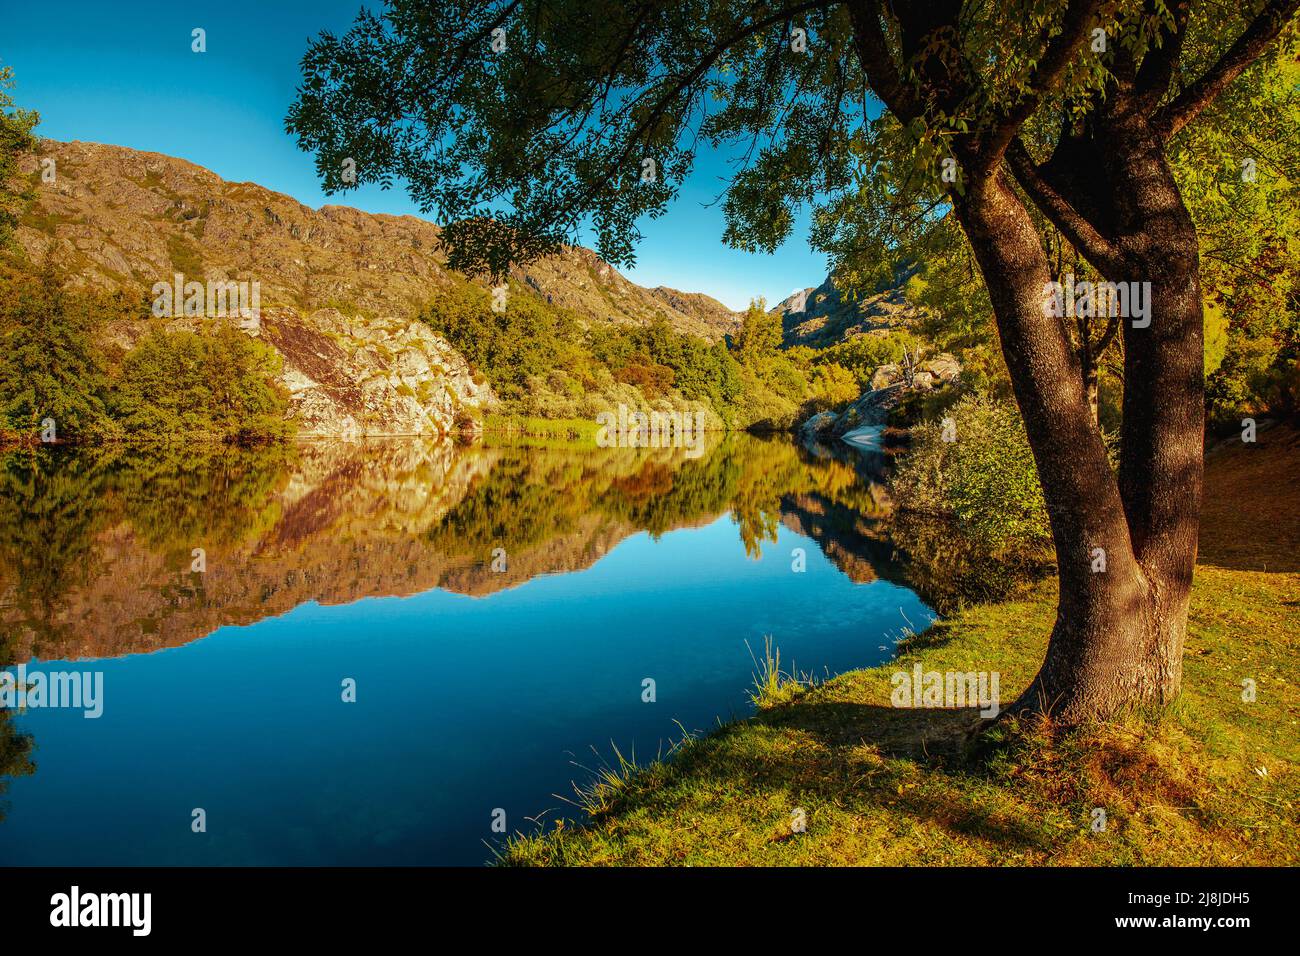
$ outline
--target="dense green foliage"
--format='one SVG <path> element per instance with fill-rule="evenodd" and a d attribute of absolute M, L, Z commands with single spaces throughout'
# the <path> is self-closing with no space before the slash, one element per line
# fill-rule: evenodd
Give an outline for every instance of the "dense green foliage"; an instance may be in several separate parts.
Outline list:
<path fill-rule="evenodd" d="M 274 383 L 282 365 L 278 353 L 226 323 L 217 323 L 204 332 L 152 330 L 125 357 L 108 403 L 110 411 L 125 433 L 138 438 L 253 441 L 284 438 L 290 430 L 285 415 L 287 398 Z"/>
<path fill-rule="evenodd" d="M 48 438 L 79 439 L 100 437 L 112 430 L 103 402 L 108 383 L 103 357 L 94 333 L 103 309 L 109 304 L 102 295 L 71 292 L 49 262 L 39 275 L 13 275 L 0 283 L 0 430 L 30 436 L 45 431 Z"/>
<path fill-rule="evenodd" d="M 0 439 L 7 442 L 123 440 L 137 442 L 213 441 L 252 442 L 287 437 L 287 397 L 276 384 L 278 357 L 272 349 L 220 321 L 194 331 L 167 331 L 153 326 L 142 305 L 126 295 L 72 287 L 50 261 L 37 274 L 13 268 L 0 276 Z M 141 325 L 150 328 L 131 349 L 105 348 L 111 326 L 138 334 Z"/>
<path fill-rule="evenodd" d="M 1023 424 L 1014 405 L 997 400 L 969 395 L 952 407 L 942 421 L 921 423 L 912 430 L 913 446 L 896 475 L 894 490 L 900 507 L 953 518 L 959 533 L 995 558 L 1017 548 L 1046 546 L 1050 540 L 1044 501 Z"/>
<path fill-rule="evenodd" d="M 924 341 L 917 335 L 908 331 L 892 331 L 881 333 L 859 334 L 819 351 L 814 361 L 818 366 L 837 365 L 850 372 L 860 388 L 866 390 L 875 371 L 881 365 L 901 363 L 906 352 L 914 356 L 920 352 Z M 932 348 L 939 347 L 935 342 L 926 343 Z M 839 377 L 837 373 L 831 373 L 833 377 Z"/>
<path fill-rule="evenodd" d="M 28 152 L 36 145 L 32 131 L 39 121 L 38 115 L 34 112 L 14 108 L 14 103 L 8 91 L 13 86 L 12 67 L 0 67 L 0 250 L 12 244 L 12 234 L 19 216 L 32 196 L 31 190 L 17 183 L 17 166 L 19 157 Z"/>
<path fill-rule="evenodd" d="M 732 342 L 710 342 L 673 330 L 665 320 L 642 326 L 618 325 L 587 327 L 566 310 L 549 305 L 523 290 L 511 290 L 505 309 L 494 310 L 488 292 L 465 283 L 442 294 L 423 311 L 420 317 L 466 356 L 477 373 L 486 377 L 513 414 L 555 420 L 592 418 L 621 404 L 637 409 L 704 410 L 712 427 L 763 430 L 789 429 L 810 412 L 840 405 L 856 398 L 859 393 L 853 374 L 810 349 L 781 350 L 781 316 L 766 311 L 761 300 L 752 304 Z"/>

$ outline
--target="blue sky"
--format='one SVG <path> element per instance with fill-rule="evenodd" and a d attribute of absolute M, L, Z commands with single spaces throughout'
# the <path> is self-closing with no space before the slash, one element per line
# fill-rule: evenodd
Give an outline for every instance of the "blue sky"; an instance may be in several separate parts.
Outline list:
<path fill-rule="evenodd" d="M 54 139 L 96 141 L 174 155 L 208 167 L 229 181 L 253 181 L 315 207 L 334 201 L 374 212 L 419 214 L 399 185 L 386 192 L 374 187 L 330 199 L 321 191 L 309 156 L 283 130 L 283 120 L 299 80 L 298 62 L 310 39 L 323 29 L 344 32 L 362 5 L 355 0 L 193 3 L 133 1 L 110 5 L 99 0 L 69 0 L 56 6 L 4 0 L 4 34 L 0 38 L 0 63 L 14 67 L 17 104 L 41 112 L 40 134 Z M 826 256 L 808 249 L 806 214 L 790 240 L 774 256 L 752 255 L 723 247 L 721 204 L 710 207 L 730 169 L 725 156 L 702 151 L 693 175 L 668 213 L 658 220 L 643 220 L 637 267 L 624 272 L 641 285 L 662 285 L 710 294 L 737 310 L 760 294 L 772 305 L 796 289 L 819 284 L 826 274 Z M 207 53 L 191 53 L 191 32 L 196 26 L 207 30 Z"/>

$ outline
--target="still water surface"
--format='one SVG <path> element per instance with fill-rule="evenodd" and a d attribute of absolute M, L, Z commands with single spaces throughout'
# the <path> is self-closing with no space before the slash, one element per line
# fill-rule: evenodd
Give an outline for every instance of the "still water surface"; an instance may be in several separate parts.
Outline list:
<path fill-rule="evenodd" d="M 733 435 L 695 460 L 669 450 L 475 448 L 408 442 L 303 445 L 284 453 L 11 456 L 4 460 L 0 534 L 0 665 L 103 672 L 103 716 L 87 720 L 76 710 L 35 709 L 0 714 L 0 864 L 88 865 L 353 864 L 479 864 L 491 857 L 493 812 L 503 809 L 510 832 L 581 815 L 565 798 L 617 749 L 644 762 L 681 736 L 751 712 L 747 691 L 767 634 L 799 671 L 821 676 L 886 660 L 904 627 L 922 627 L 932 616 L 896 564 L 869 466 L 855 453 L 814 454 L 787 442 Z M 191 832 L 193 809 L 205 810 L 207 833 Z M 346 679 L 355 680 L 356 702 L 342 701 Z M 194 548 L 202 548 L 206 571 L 193 573 Z"/>

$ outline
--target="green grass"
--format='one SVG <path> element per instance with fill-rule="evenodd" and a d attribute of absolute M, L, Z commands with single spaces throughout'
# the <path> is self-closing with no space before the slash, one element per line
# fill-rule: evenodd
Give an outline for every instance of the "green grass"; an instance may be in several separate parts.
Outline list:
<path fill-rule="evenodd" d="M 769 634 L 764 639 L 763 658 L 758 658 L 750 648 L 756 669 L 753 680 L 753 687 L 749 695 L 751 703 L 758 709 L 773 707 L 796 700 L 815 684 L 810 676 L 799 674 L 792 666 L 789 672 L 782 669 L 780 649 Z"/>
<path fill-rule="evenodd" d="M 925 670 L 999 670 L 1003 700 L 1012 700 L 1036 672 L 1055 613 L 1055 584 L 1049 581 L 1010 602 L 970 608 L 903 642 L 895 662 L 847 673 L 814 687 L 791 687 L 770 647 L 759 667 L 756 716 L 679 744 L 668 759 L 598 777 L 583 793 L 590 824 L 516 835 L 497 858 L 506 865 L 1294 865 L 1300 862 L 1300 686 L 1300 556 L 1294 549 L 1300 441 L 1294 433 L 1276 432 L 1271 449 L 1231 449 L 1208 469 L 1207 541 L 1231 540 L 1232 549 L 1204 548 L 1193 594 L 1181 697 L 1164 712 L 1134 712 L 1105 726 L 1064 733 L 1042 724 L 1008 721 L 984 733 L 973 710 L 898 709 L 890 706 L 891 674 L 920 662 Z M 1239 491 L 1247 475 L 1250 509 L 1233 508 L 1216 489 Z M 1256 702 L 1242 701 L 1242 680 L 1256 682 Z M 1094 832 L 1095 810 L 1105 810 L 1105 830 Z M 1232 534 L 1213 525 L 1232 520 Z"/>
<path fill-rule="evenodd" d="M 488 438 L 528 444 L 569 443 L 577 441 L 594 443 L 600 425 L 592 419 L 547 419 L 535 417 L 490 413 L 484 416 L 484 433 Z"/>

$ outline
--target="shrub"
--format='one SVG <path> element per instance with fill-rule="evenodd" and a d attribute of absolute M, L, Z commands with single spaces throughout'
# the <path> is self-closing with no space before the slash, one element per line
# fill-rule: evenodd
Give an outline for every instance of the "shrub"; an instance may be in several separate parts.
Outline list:
<path fill-rule="evenodd" d="M 103 394 L 106 384 L 104 360 L 95 338 L 103 314 L 116 306 L 110 297 L 68 289 L 61 274 L 51 261 L 46 263 L 39 275 L 11 274 L 0 279 L 0 430 L 31 440 L 39 432 L 45 419 L 53 419 L 58 439 L 85 440 L 103 438 L 112 433 L 112 425 L 104 411 Z"/>
<path fill-rule="evenodd" d="M 913 445 L 894 479 L 894 495 L 900 507 L 951 517 L 961 535 L 991 554 L 1000 555 L 1010 551 L 1039 549 L 1051 541 L 1046 509 L 1032 454 L 1018 410 L 1008 402 L 981 396 L 969 396 L 956 403 L 944 421 L 922 423 L 912 430 Z"/>
<path fill-rule="evenodd" d="M 810 383 L 811 399 L 811 412 L 817 412 L 829 409 L 836 409 L 856 399 L 860 393 L 858 381 L 851 371 L 837 364 L 830 363 L 816 366 Z"/>
<path fill-rule="evenodd" d="M 281 359 L 273 350 L 228 324 L 222 322 L 200 332 L 155 330 L 140 341 L 126 356 L 108 404 L 129 438 L 167 442 L 182 437 L 246 443 L 284 438 L 289 432 L 286 416 L 288 400 L 275 383 Z"/>

